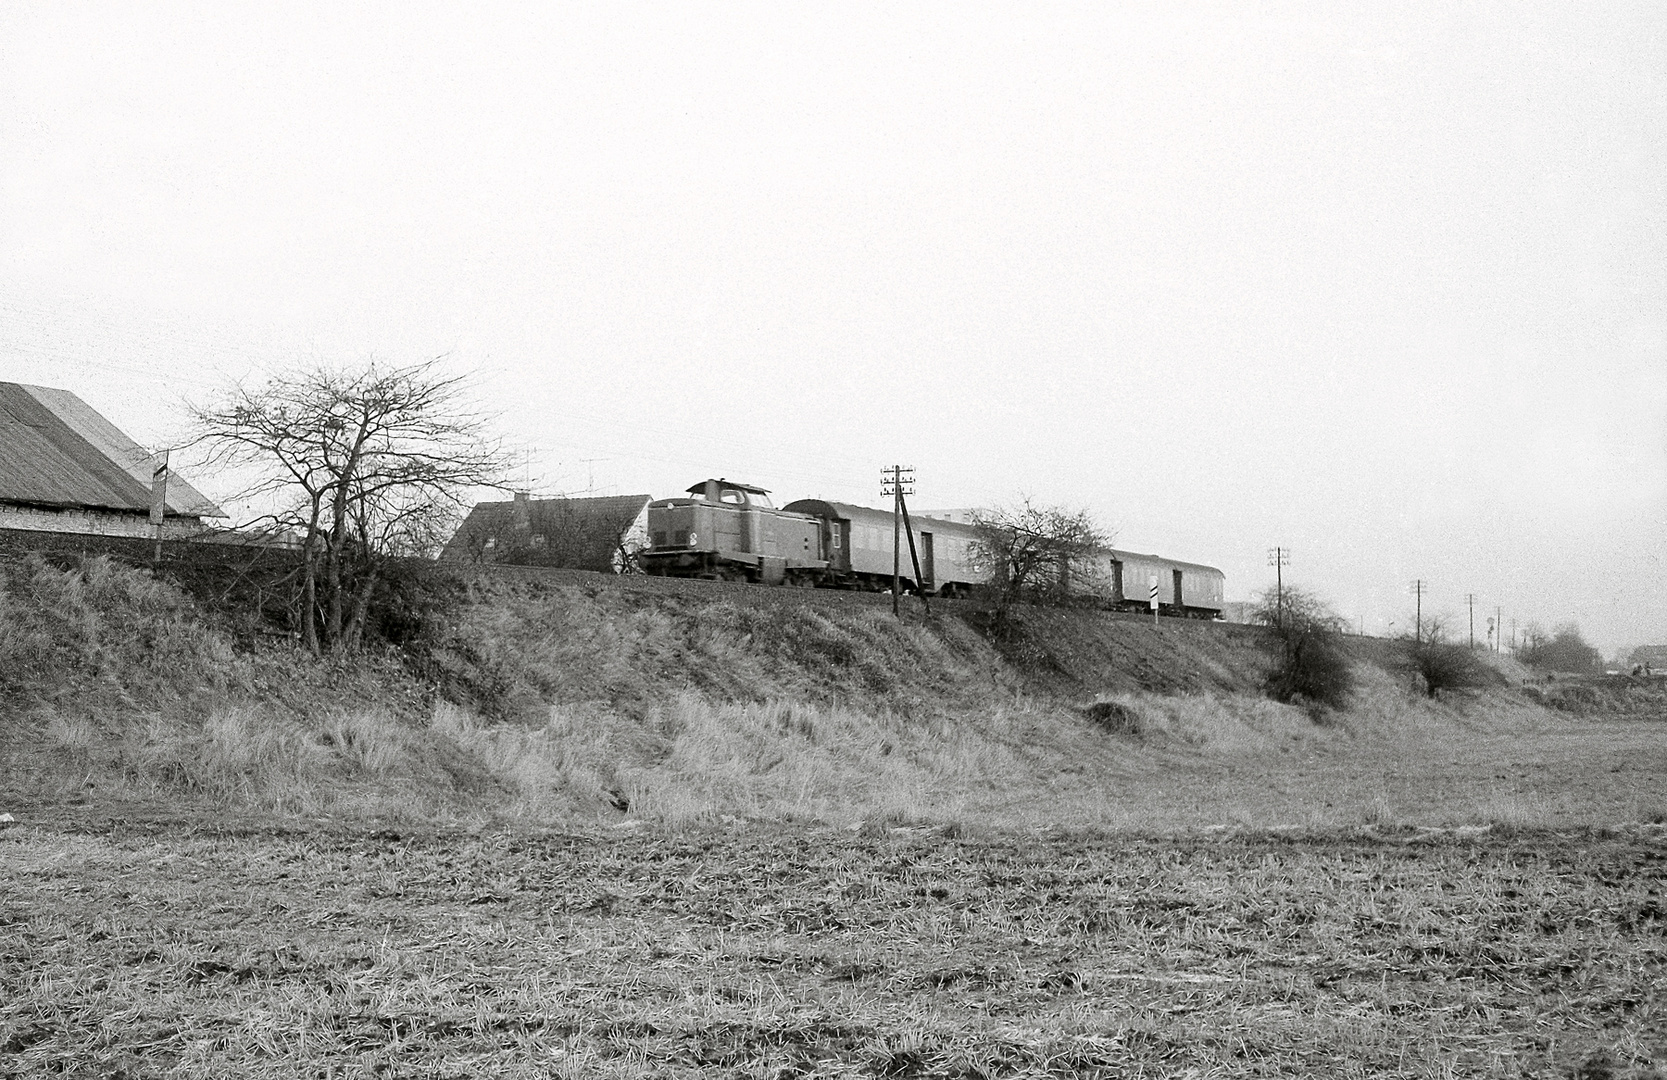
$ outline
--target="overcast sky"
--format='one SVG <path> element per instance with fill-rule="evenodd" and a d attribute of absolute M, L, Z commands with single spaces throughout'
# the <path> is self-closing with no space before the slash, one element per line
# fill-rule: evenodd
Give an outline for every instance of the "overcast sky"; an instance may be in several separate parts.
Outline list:
<path fill-rule="evenodd" d="M 1289 579 L 1314 588 L 1369 633 L 1407 627 L 1415 577 L 1429 581 L 1426 609 L 1463 618 L 1465 594 L 1519 622 L 1575 620 L 1604 651 L 1667 637 L 1667 6 L 1638 3 L 1132 4 L 36 4 L 0 6 L 0 378 L 71 389 L 149 446 L 178 436 L 185 401 L 293 364 L 437 357 L 477 378 L 536 491 L 672 494 L 711 474 L 761 484 L 785 501 L 810 495 L 877 505 L 882 466 L 914 465 L 920 509 L 1037 500 L 1091 509 L 1125 547 L 1222 566 L 1233 599 L 1271 585 L 1266 548 L 1292 548 Z"/>

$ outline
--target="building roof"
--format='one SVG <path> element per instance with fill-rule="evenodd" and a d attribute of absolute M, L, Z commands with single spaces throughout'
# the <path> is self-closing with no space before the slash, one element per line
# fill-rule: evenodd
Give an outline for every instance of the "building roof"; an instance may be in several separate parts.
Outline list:
<path fill-rule="evenodd" d="M 612 570 L 621 540 L 651 500 L 649 495 L 511 500 L 477 503 L 441 553 L 443 559 L 474 560 L 604 571 Z M 486 539 L 495 541 L 487 555 Z"/>
<path fill-rule="evenodd" d="M 157 459 L 70 391 L 0 381 L 0 502 L 47 507 L 149 512 L 151 501 L 151 477 Z M 166 514 L 179 516 L 225 517 L 221 509 L 173 472 L 166 489 Z"/>

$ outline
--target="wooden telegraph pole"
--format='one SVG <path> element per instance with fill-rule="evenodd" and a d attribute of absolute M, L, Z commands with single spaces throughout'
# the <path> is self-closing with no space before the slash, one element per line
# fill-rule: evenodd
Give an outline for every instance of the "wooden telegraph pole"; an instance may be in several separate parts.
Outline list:
<path fill-rule="evenodd" d="M 894 617 L 899 614 L 902 537 L 906 535 L 918 593 L 922 598 L 926 613 L 930 616 L 930 605 L 904 496 L 913 493 L 913 468 L 896 465 L 883 470 L 882 494 L 894 496 L 894 567 L 892 591 Z"/>
<path fill-rule="evenodd" d="M 1290 562 L 1290 550 L 1279 546 L 1268 549 L 1268 564 L 1276 567 L 1276 625 L 1283 629 L 1283 602 L 1282 567 Z"/>
<path fill-rule="evenodd" d="M 1467 593 L 1466 598 L 1469 609 L 1469 648 L 1474 652 L 1474 607 L 1476 598 L 1476 594 L 1472 593 Z"/>
<path fill-rule="evenodd" d="M 153 471 L 150 513 L 149 517 L 154 533 L 154 552 L 153 563 L 160 564 L 162 556 L 166 503 L 166 496 L 169 468 L 169 451 L 164 449 L 155 460 Z"/>
<path fill-rule="evenodd" d="M 1411 587 L 1416 597 L 1415 616 L 1415 644 L 1421 644 L 1421 602 L 1423 593 L 1427 590 L 1427 584 L 1421 579 L 1415 579 Z"/>

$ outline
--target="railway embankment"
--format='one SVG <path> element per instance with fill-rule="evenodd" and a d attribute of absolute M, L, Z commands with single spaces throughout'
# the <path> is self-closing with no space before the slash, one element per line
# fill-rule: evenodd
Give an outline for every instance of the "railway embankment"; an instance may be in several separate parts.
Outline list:
<path fill-rule="evenodd" d="M 1356 642 L 1357 707 L 1319 718 L 1259 696 L 1266 657 L 1256 628 L 1048 608 L 1017 610 L 997 635 L 975 604 L 908 599 L 899 618 L 885 596 L 542 571 L 445 570 L 409 587 L 385 628 L 392 642 L 349 660 L 314 659 L 258 619 L 259 587 L 202 570 L 171 576 L 111 559 L 0 555 L 0 786 L 16 804 L 71 806 L 89 802 L 409 820 L 887 821 L 988 820 L 1096 825 L 1127 823 L 1132 791 L 1190 784 L 1256 763 L 1335 754 L 1361 741 L 1544 722 L 1561 715 L 1510 687 L 1430 703 L 1409 690 L 1392 642 Z"/>

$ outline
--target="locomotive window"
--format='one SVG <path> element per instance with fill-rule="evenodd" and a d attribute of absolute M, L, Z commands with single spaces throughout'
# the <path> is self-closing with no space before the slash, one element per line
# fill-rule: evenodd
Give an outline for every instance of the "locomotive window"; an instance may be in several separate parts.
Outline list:
<path fill-rule="evenodd" d="M 739 504 L 745 501 L 743 494 L 739 491 L 735 489 L 726 489 L 721 492 L 720 497 L 721 502 Z"/>

